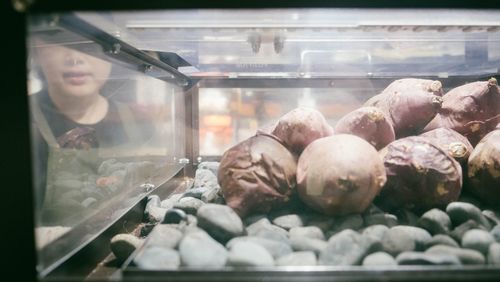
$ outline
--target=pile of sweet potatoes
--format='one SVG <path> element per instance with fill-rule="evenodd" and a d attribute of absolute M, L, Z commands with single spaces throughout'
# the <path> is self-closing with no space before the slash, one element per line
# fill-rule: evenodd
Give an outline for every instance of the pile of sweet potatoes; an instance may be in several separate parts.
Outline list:
<path fill-rule="evenodd" d="M 364 212 L 373 201 L 386 210 L 405 208 L 419 212 L 434 208 L 442 208 L 459 198 L 464 186 L 480 199 L 492 204 L 500 204 L 500 94 L 496 79 L 469 83 L 452 89 L 445 94 L 441 82 L 436 80 L 407 78 L 394 81 L 379 94 L 371 98 L 361 107 L 345 115 L 334 124 L 329 124 L 321 112 L 308 108 L 297 108 L 286 114 L 274 123 L 258 131 L 255 136 L 236 145 L 223 155 L 218 177 L 226 202 L 242 216 L 258 212 L 264 212 L 285 206 L 295 195 L 306 205 L 312 209 L 328 215 L 341 215 Z"/>

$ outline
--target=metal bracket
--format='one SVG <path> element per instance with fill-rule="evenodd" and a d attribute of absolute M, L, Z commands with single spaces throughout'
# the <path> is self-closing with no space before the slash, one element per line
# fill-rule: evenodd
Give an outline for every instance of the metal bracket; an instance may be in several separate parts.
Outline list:
<path fill-rule="evenodd" d="M 187 76 L 180 72 L 174 67 L 162 61 L 157 59 L 117 38 L 80 18 L 72 13 L 59 15 L 57 24 L 63 28 L 80 35 L 101 45 L 106 54 L 111 57 L 131 65 L 136 69 L 142 71 L 148 75 L 153 68 L 168 73 L 163 77 L 156 77 L 168 82 L 174 82 L 179 86 L 185 88 L 190 88 L 193 84 L 191 79 Z"/>

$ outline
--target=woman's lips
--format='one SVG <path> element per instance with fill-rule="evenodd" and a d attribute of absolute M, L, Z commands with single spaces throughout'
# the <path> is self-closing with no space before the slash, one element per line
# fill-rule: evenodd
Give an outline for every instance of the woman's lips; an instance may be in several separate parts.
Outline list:
<path fill-rule="evenodd" d="M 86 83 L 89 79 L 90 77 L 90 73 L 86 72 L 64 72 L 63 75 L 64 80 L 68 82 L 69 84 L 77 86 L 78 85 L 82 85 Z"/>

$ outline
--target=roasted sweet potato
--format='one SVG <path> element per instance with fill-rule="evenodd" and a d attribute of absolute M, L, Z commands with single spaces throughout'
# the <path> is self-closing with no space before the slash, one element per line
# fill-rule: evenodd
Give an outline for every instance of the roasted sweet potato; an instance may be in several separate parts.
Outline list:
<path fill-rule="evenodd" d="M 387 176 L 387 182 L 376 199 L 376 203 L 382 207 L 387 209 L 400 208 L 407 208 L 419 212 L 434 208 L 443 208 L 449 203 L 458 199 L 461 191 L 462 183 L 462 172 L 459 163 L 431 140 L 427 138 L 418 136 L 411 136 L 394 141 L 381 151 Z"/>
<path fill-rule="evenodd" d="M 337 123 L 334 129 L 335 134 L 352 134 L 362 138 L 370 143 L 378 150 L 395 140 L 395 134 L 392 126 L 382 110 L 375 107 L 362 107 L 351 112 L 340 119 Z"/>
<path fill-rule="evenodd" d="M 492 78 L 487 81 L 481 81 L 469 83 L 453 89 L 444 95 L 442 108 L 439 113 L 424 129 L 426 131 L 441 127 L 451 128 L 468 138 L 472 145 L 476 145 L 485 135 L 496 127 L 500 120 L 500 94 L 496 79 Z"/>
<path fill-rule="evenodd" d="M 364 106 L 373 106 L 379 108 L 385 112 L 389 118 L 394 129 L 397 138 L 408 136 L 417 133 L 429 123 L 435 116 L 441 107 L 442 86 L 439 81 L 426 80 L 422 79 L 405 78 L 394 81 L 378 95 L 374 96 L 365 103 Z"/>
<path fill-rule="evenodd" d="M 467 161 L 473 149 L 472 145 L 470 143 L 467 138 L 455 131 L 451 129 L 447 128 L 438 128 L 433 130 L 420 134 L 420 136 L 432 139 L 440 148 L 446 152 L 461 164 L 467 166 Z"/>
<path fill-rule="evenodd" d="M 296 191 L 296 157 L 286 148 L 271 135 L 260 134 L 241 142 L 228 150 L 223 154 L 218 171 L 218 181 L 221 187 L 223 195 L 228 206 L 232 208 L 242 217 L 255 212 L 262 212 L 267 213 L 273 208 L 278 208 L 284 205 L 292 198 Z"/>
<path fill-rule="evenodd" d="M 500 128 L 498 128 L 488 134 L 477 144 L 469 158 L 468 165 L 468 190 L 473 194 L 486 203 L 498 206 L 500 203 Z"/>
<path fill-rule="evenodd" d="M 386 178 L 383 163 L 375 148 L 366 141 L 354 135 L 340 134 L 319 139 L 311 143 L 300 156 L 297 168 L 297 180 L 299 197 L 305 204 L 318 211 L 330 215 L 340 215 L 363 212 L 370 204 L 385 182 Z"/>
<path fill-rule="evenodd" d="M 273 131 L 272 134 L 282 141 L 285 146 L 293 152 L 299 155 L 305 148 L 308 145 L 316 139 L 332 135 L 333 131 L 332 127 L 327 123 L 323 115 L 315 109 L 303 107 L 299 107 L 289 112 L 280 118 Z"/>

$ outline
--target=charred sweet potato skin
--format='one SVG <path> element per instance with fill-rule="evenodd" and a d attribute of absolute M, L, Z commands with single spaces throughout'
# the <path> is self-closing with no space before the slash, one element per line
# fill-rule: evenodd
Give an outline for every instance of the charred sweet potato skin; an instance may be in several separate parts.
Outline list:
<path fill-rule="evenodd" d="M 420 136 L 432 139 L 442 150 L 446 152 L 456 160 L 462 165 L 467 166 L 467 161 L 471 153 L 472 153 L 473 147 L 470 143 L 466 137 L 453 130 L 449 128 L 436 128 L 436 129 L 420 134 Z"/>
<path fill-rule="evenodd" d="M 389 117 L 397 138 L 413 135 L 423 129 L 436 115 L 440 109 L 442 101 L 441 97 L 443 93 L 442 84 L 438 81 L 410 78 L 405 78 L 394 81 L 379 94 L 373 97 L 366 102 L 363 106 L 373 106 L 381 109 Z"/>
<path fill-rule="evenodd" d="M 462 172 L 459 163 L 456 161 L 438 146 L 426 138 L 417 136 L 412 136 L 397 140 L 390 144 L 380 152 L 383 157 L 384 164 L 387 176 L 387 183 L 382 189 L 375 202 L 381 206 L 388 209 L 403 208 L 411 209 L 418 212 L 424 211 L 433 208 L 443 208 L 449 203 L 458 199 L 461 191 L 462 183 Z"/>
<path fill-rule="evenodd" d="M 333 129 L 326 121 L 323 115 L 315 109 L 303 107 L 299 107 L 287 113 L 279 119 L 276 125 L 271 133 L 284 143 L 286 147 L 294 153 L 298 155 L 305 149 L 305 147 L 315 140 L 321 138 L 332 135 L 333 133 Z"/>
<path fill-rule="evenodd" d="M 486 135 L 477 145 L 474 149 L 469 159 L 468 166 L 468 190 L 473 194 L 486 203 L 498 206 L 500 203 L 500 128 L 498 128 Z"/>
<path fill-rule="evenodd" d="M 297 170 L 297 178 L 299 198 L 310 207 L 315 210 L 328 215 L 340 215 L 363 212 L 372 202 L 374 198 L 386 181 L 385 173 L 382 161 L 374 147 L 364 140 L 354 135 L 341 134 L 319 139 L 313 142 L 307 147 L 299 158 Z"/>
<path fill-rule="evenodd" d="M 500 120 L 500 94 L 496 79 L 493 78 L 487 81 L 479 81 L 466 84 L 455 88 L 451 90 L 443 96 L 443 104 L 440 113 L 423 129 L 426 131 L 441 127 L 451 128 L 468 138 L 473 147 L 488 133 L 496 127 Z"/>
<path fill-rule="evenodd" d="M 239 143 L 225 152 L 222 157 L 218 173 L 218 179 L 226 204 L 232 208 L 242 217 L 252 213 L 259 212 L 267 213 L 274 208 L 279 208 L 286 204 L 296 193 L 296 166 L 297 158 L 274 137 L 269 135 L 259 134 Z"/>
<path fill-rule="evenodd" d="M 351 134 L 362 138 L 367 141 L 378 150 L 395 140 L 395 135 L 393 127 L 383 111 L 375 107 L 362 107 L 351 112 L 339 120 L 335 126 L 334 129 L 335 134 Z"/>

